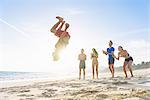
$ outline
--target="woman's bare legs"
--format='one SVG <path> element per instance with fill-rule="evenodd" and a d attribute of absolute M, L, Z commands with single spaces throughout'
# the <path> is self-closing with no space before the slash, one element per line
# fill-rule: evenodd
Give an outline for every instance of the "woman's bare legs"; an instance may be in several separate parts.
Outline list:
<path fill-rule="evenodd" d="M 123 65 L 123 70 L 125 74 L 125 78 L 129 77 L 127 75 L 126 69 L 127 63 L 126 61 L 125 61 Z"/>
<path fill-rule="evenodd" d="M 94 80 L 94 64 L 92 64 L 92 66 L 93 78 Z"/>
<path fill-rule="evenodd" d="M 128 64 L 128 68 L 131 74 L 131 77 L 133 77 L 132 66 L 132 62 L 134 61 L 129 61 Z"/>
<path fill-rule="evenodd" d="M 96 66 L 96 70 L 97 80 L 98 78 L 98 63 Z"/>

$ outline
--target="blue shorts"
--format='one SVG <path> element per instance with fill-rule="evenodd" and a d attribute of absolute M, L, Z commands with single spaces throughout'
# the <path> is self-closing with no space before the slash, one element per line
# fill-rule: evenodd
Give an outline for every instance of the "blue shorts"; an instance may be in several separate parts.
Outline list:
<path fill-rule="evenodd" d="M 111 65 L 109 64 L 114 64 L 115 59 L 113 58 L 109 59 L 108 60 L 108 64 Z"/>

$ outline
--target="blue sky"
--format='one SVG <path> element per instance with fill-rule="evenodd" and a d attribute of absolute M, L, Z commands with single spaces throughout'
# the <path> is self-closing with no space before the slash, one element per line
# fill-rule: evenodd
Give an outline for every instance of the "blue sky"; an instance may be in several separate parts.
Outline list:
<path fill-rule="evenodd" d="M 81 48 L 85 48 L 86 53 L 89 57 L 92 48 L 94 47 L 99 51 L 100 55 L 100 66 L 107 67 L 107 57 L 101 54 L 101 50 L 108 48 L 108 42 L 110 39 L 113 40 L 116 51 L 115 53 L 117 54 L 117 46 L 122 45 L 132 55 L 134 59 L 134 63 L 140 63 L 141 60 L 148 61 L 150 60 L 149 54 L 150 46 L 150 21 L 149 10 L 150 0 L 1 0 L 0 3 L 0 52 L 1 50 L 0 70 L 15 70 L 20 71 L 24 70 L 29 71 L 45 71 L 53 69 L 54 70 L 61 70 L 65 68 L 59 66 L 64 66 L 67 71 L 73 68 L 67 66 L 75 65 L 73 70 L 77 70 L 76 69 L 78 65 L 77 56 Z M 53 51 L 57 39 L 49 30 L 56 22 L 55 16 L 61 15 L 70 25 L 69 31 L 71 35 L 70 43 L 63 55 L 66 55 L 58 62 L 53 62 L 51 58 L 51 54 Z M 123 60 L 121 61 L 116 61 L 116 66 L 122 65 Z M 90 71 L 91 62 L 90 58 L 87 62 Z M 72 60 L 68 63 L 68 59 Z M 56 66 L 54 67 L 48 67 L 50 66 Z M 43 70 L 43 65 L 45 67 Z"/>

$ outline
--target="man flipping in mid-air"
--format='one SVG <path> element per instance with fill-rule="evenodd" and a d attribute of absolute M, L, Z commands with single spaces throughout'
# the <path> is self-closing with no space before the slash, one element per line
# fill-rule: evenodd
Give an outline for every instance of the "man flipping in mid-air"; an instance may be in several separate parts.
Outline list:
<path fill-rule="evenodd" d="M 55 61 L 59 60 L 59 54 L 62 49 L 66 47 L 69 42 L 70 36 L 68 32 L 67 31 L 68 27 L 69 29 L 69 25 L 67 22 L 66 24 L 62 17 L 57 16 L 56 18 L 59 20 L 51 29 L 50 31 L 53 33 L 55 33 L 53 34 L 59 38 L 59 39 L 55 45 L 55 50 L 52 55 L 53 55 L 53 60 Z M 62 28 L 65 23 L 65 28 L 63 31 Z"/>

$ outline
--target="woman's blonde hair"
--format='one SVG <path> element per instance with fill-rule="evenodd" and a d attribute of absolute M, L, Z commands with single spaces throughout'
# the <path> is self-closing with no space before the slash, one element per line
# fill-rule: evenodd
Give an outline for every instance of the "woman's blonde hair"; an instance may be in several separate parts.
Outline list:
<path fill-rule="evenodd" d="M 98 55 L 98 53 L 95 48 L 91 49 L 94 51 L 94 55 L 95 53 L 97 57 Z"/>

